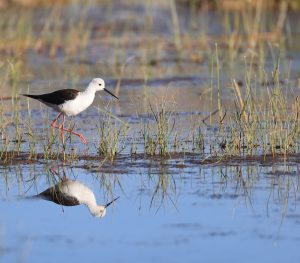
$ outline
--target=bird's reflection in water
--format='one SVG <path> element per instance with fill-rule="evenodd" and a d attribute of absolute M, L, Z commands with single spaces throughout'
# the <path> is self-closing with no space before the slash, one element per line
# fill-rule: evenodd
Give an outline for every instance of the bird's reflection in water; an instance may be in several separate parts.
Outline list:
<path fill-rule="evenodd" d="M 110 202 L 104 205 L 98 205 L 94 194 L 91 189 L 84 184 L 77 180 L 73 180 L 69 179 L 65 177 L 60 182 L 33 197 L 36 198 L 47 200 L 63 206 L 67 206 L 86 205 L 93 216 L 98 217 L 104 217 L 106 214 L 106 208 L 118 199 L 119 197 L 115 198 Z"/>

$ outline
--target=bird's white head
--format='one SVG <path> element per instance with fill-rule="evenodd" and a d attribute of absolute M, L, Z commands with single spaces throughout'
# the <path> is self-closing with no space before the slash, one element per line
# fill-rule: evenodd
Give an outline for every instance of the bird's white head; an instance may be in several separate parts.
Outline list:
<path fill-rule="evenodd" d="M 119 98 L 111 92 L 105 88 L 105 83 L 103 79 L 99 78 L 94 78 L 90 83 L 87 89 L 89 90 L 87 91 L 91 91 L 92 90 L 94 92 L 103 90 L 110 94 L 112 96 L 116 98 L 117 99 Z"/>
<path fill-rule="evenodd" d="M 95 211 L 93 215 L 96 217 L 101 218 L 105 216 L 106 214 L 106 208 L 103 206 L 98 206 L 97 210 Z"/>
<path fill-rule="evenodd" d="M 93 87 L 96 91 L 100 91 L 105 89 L 105 83 L 103 79 L 101 78 L 95 78 L 90 82 L 89 86 Z"/>

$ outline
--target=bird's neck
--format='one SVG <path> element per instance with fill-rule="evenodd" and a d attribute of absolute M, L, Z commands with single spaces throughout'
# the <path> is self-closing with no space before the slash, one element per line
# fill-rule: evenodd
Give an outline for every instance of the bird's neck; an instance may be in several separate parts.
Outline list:
<path fill-rule="evenodd" d="M 88 94 L 95 94 L 96 90 L 97 91 L 94 85 L 90 84 L 89 84 L 87 88 L 86 88 L 84 92 L 83 90 L 83 93 Z"/>
<path fill-rule="evenodd" d="M 80 96 L 85 102 L 88 106 L 92 103 L 95 97 L 96 90 L 94 86 L 93 85 L 89 85 L 83 92 L 80 92 Z"/>
<path fill-rule="evenodd" d="M 98 213 L 99 209 L 99 207 L 96 202 L 97 201 L 91 200 L 89 201 L 84 203 L 88 208 L 91 214 L 94 216 Z"/>

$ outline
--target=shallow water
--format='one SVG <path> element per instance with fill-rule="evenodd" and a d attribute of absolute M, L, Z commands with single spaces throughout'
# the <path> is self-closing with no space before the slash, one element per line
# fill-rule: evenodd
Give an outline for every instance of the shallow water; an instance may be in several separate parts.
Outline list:
<path fill-rule="evenodd" d="M 0 220 L 1 232 L 1 259 L 5 262 L 21 261 L 26 262 L 51 262 L 56 259 L 67 260 L 72 257 L 74 262 L 80 262 L 87 258 L 93 262 L 100 260 L 115 262 L 126 259 L 135 262 L 143 261 L 150 262 L 154 260 L 177 262 L 184 260 L 195 262 L 202 259 L 211 262 L 226 260 L 250 262 L 266 259 L 276 263 L 287 259 L 291 262 L 298 262 L 299 256 L 297 252 L 300 240 L 298 228 L 299 222 L 299 177 L 296 164 L 288 164 L 284 167 L 280 164 L 271 167 L 256 165 L 234 165 L 230 166 L 192 165 L 182 168 L 157 166 L 153 164 L 150 168 L 139 168 L 123 174 L 92 173 L 79 168 L 65 168 L 65 172 L 68 177 L 83 182 L 93 190 L 99 203 L 105 203 L 113 196 L 120 196 L 113 206 L 109 207 L 106 216 L 102 219 L 92 217 L 86 207 L 62 207 L 48 201 L 22 199 L 43 191 L 57 179 L 45 171 L 44 165 L 3 168 L 1 173 L 7 175 L 7 182 L 2 182 L 0 207 L 3 212 Z"/>
<path fill-rule="evenodd" d="M 120 76 L 120 70 L 126 61 L 131 58 L 123 73 L 118 102 L 103 94 L 100 100 L 98 94 L 94 105 L 74 119 L 75 129 L 83 133 L 88 139 L 89 145 L 84 147 L 76 137 L 67 142 L 66 152 L 77 151 L 78 157 L 65 165 L 64 172 L 68 178 L 79 180 L 89 186 L 94 192 L 99 203 L 105 203 L 114 197 L 120 196 L 103 219 L 93 218 L 85 206 L 63 207 L 47 201 L 25 199 L 42 191 L 57 182 L 59 178 L 48 171 L 50 167 L 58 168 L 62 176 L 61 162 L 42 158 L 31 163 L 21 158 L 28 158 L 30 137 L 27 133 L 29 122 L 38 141 L 36 151 L 42 153 L 46 135 L 50 133 L 49 123 L 56 115 L 38 102 L 21 98 L 13 103 L 9 100 L 0 102 L 9 121 L 18 106 L 24 140 L 19 149 L 24 153 L 15 163 L 1 163 L 0 170 L 0 262 L 41 262 L 66 261 L 71 258 L 73 262 L 118 262 L 122 261 L 141 262 L 163 261 L 168 262 L 224 262 L 299 262 L 300 225 L 299 202 L 299 154 L 288 160 L 257 157 L 251 159 L 239 158 L 222 161 L 210 159 L 212 151 L 208 142 L 213 140 L 217 146 L 220 142 L 214 137 L 219 127 L 214 123 L 219 116 L 213 116 L 212 124 L 205 128 L 205 146 L 203 152 L 193 152 L 182 150 L 179 154 L 171 154 L 164 157 L 144 155 L 140 121 L 153 122 L 154 117 L 150 114 L 149 101 L 155 105 L 161 103 L 162 98 L 167 98 L 167 109 L 171 111 L 181 136 L 185 137 L 195 124 L 199 123 L 218 107 L 216 86 L 220 80 L 222 102 L 229 115 L 235 103 L 234 93 L 230 87 L 234 78 L 245 87 L 245 60 L 249 63 L 248 49 L 240 50 L 232 60 L 228 59 L 227 33 L 224 27 L 224 17 L 215 12 L 199 12 L 192 22 L 187 9 L 179 9 L 181 30 L 183 35 L 192 39 L 183 43 L 182 53 L 175 51 L 172 25 L 167 6 L 149 5 L 108 4 L 108 6 L 88 6 L 86 19 L 93 25 L 90 42 L 77 52 L 71 53 L 67 47 L 59 46 L 56 54 L 51 58 L 48 45 L 39 51 L 31 47 L 22 54 L 22 73 L 18 81 L 18 94 L 28 92 L 37 94 L 63 88 L 77 87 L 83 89 L 94 76 L 104 77 L 109 89 L 113 91 Z M 297 88 L 299 67 L 298 26 L 299 15 L 289 14 L 292 42 L 287 35 L 283 53 L 277 49 L 282 43 L 264 43 L 268 47 L 265 55 L 264 70 L 272 73 L 276 56 L 280 57 L 280 66 L 284 76 L 280 81 L 296 88 L 287 91 L 292 101 L 298 92 Z M 123 152 L 111 162 L 98 156 L 99 130 L 104 114 L 98 112 L 97 107 L 106 108 L 130 125 Z M 51 10 L 42 8 L 34 11 L 34 32 L 38 36 Z M 221 75 L 217 79 L 215 71 L 212 77 L 210 64 L 215 52 L 215 43 L 219 44 Z M 81 8 L 77 4 L 64 6 L 58 13 L 66 16 L 81 17 Z M 15 124 L 11 123 L 8 128 L 9 150 L 15 150 Z M 254 54 L 253 59 L 253 71 L 258 75 L 261 65 Z M 1 96 L 11 95 L 11 85 L 3 85 Z M 257 76 L 254 81 L 263 93 L 268 91 Z M 133 140 L 136 145 L 136 154 L 130 155 Z M 275 18 L 271 15 L 266 18 L 270 26 Z M 147 28 L 147 13 L 151 22 L 151 29 Z M 267 89 L 274 89 L 271 83 Z M 183 149 L 187 143 L 182 141 Z M 214 88 L 211 94 L 211 84 Z"/>

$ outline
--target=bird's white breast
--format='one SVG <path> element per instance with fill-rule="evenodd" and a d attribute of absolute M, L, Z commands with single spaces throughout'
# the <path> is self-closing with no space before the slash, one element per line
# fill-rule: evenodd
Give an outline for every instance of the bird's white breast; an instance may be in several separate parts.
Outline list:
<path fill-rule="evenodd" d="M 65 103 L 60 106 L 61 107 L 61 111 L 67 115 L 68 116 L 74 116 L 85 110 L 87 108 L 92 104 L 95 96 L 95 93 L 89 92 L 79 92 L 76 98 L 73 100 L 66 101 Z"/>

